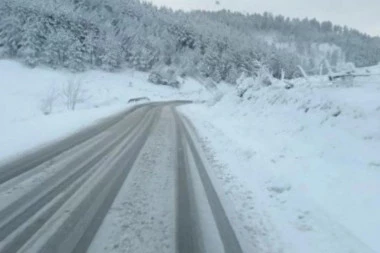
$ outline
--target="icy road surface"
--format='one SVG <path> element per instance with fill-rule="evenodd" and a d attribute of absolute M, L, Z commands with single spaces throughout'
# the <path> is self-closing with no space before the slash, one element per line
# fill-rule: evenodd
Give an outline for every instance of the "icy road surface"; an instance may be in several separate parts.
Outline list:
<path fill-rule="evenodd" d="M 176 108 L 182 102 L 171 102 L 140 105 L 75 134 L 67 139 L 28 154 L 0 167 L 0 253 L 26 252 L 32 253 L 134 252 L 138 253 L 151 252 L 231 252 L 238 253 L 243 251 L 226 212 L 209 176 L 190 122 L 177 113 Z"/>

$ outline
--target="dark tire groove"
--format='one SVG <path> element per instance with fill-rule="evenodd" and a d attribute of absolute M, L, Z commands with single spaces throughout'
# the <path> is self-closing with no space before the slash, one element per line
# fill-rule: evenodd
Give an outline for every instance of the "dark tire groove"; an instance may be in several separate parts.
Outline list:
<path fill-rule="evenodd" d="M 91 242 L 120 189 L 128 175 L 131 168 L 144 144 L 149 136 L 150 130 L 153 124 L 154 118 L 137 138 L 131 142 L 133 143 L 127 151 L 123 148 L 119 155 L 123 156 L 118 161 L 102 179 L 100 183 L 96 185 L 80 204 L 76 208 L 71 214 L 69 218 L 52 236 L 38 253 L 63 253 L 86 252 Z"/>
<path fill-rule="evenodd" d="M 177 204 L 176 227 L 176 253 L 200 253 L 204 252 L 204 249 L 196 206 L 194 194 L 191 184 L 191 180 L 189 174 L 188 162 L 186 158 L 185 145 L 181 126 L 178 124 L 179 120 L 176 112 L 173 111 L 176 123 L 177 149 Z"/>
<path fill-rule="evenodd" d="M 180 118 L 180 124 L 184 130 L 185 137 L 189 145 L 204 188 L 206 193 L 207 198 L 217 225 L 218 230 L 224 247 L 225 252 L 243 253 L 243 251 L 237 237 L 231 224 L 228 218 L 221 202 L 209 176 L 208 173 L 196 148 L 192 138 L 182 120 Z"/>
<path fill-rule="evenodd" d="M 72 189 L 67 193 L 65 195 L 61 200 L 56 203 L 42 214 L 41 216 L 32 223 L 30 224 L 19 234 L 10 242 L 5 245 L 1 252 L 15 252 L 21 248 L 28 239 L 35 233 L 45 224 L 47 220 L 51 218 L 58 209 L 77 191 L 80 186 L 81 185 L 77 185 L 76 187 Z M 85 182 L 85 179 L 82 179 L 81 182 Z M 7 228 L 6 227 L 5 230 L 0 230 L 5 232 Z"/>
<path fill-rule="evenodd" d="M 116 177 L 115 181 L 112 185 L 109 193 L 103 204 L 95 214 L 92 221 L 83 234 L 77 244 L 71 253 L 82 253 L 87 251 L 91 243 L 104 219 L 107 213 L 115 199 L 123 184 L 128 176 L 130 171 L 138 156 L 138 155 L 146 142 L 151 132 L 153 127 L 153 123 L 151 123 L 148 128 L 135 142 L 138 143 L 138 147 L 130 150 L 131 151 L 127 153 L 130 158 L 125 160 L 120 159 L 118 164 L 116 166 L 122 169 L 120 176 Z M 155 115 L 153 121 L 156 121 L 158 115 Z"/>

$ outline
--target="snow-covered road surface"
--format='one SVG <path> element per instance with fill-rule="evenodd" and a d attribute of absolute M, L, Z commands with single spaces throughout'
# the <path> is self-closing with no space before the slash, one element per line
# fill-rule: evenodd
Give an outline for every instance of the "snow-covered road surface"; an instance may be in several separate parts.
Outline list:
<path fill-rule="evenodd" d="M 176 108 L 181 102 L 142 104 L 118 115 L 111 117 L 97 125 L 86 129 L 66 139 L 31 153 L 0 167 L 0 253 L 21 252 L 55 253 L 112 252 L 244 252 L 210 178 L 190 122 L 177 113 Z"/>

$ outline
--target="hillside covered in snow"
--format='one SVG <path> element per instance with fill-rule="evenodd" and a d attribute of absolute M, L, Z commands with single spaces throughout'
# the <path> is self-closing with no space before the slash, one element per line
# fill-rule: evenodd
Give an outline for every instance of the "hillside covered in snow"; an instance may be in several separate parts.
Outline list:
<path fill-rule="evenodd" d="M 373 73 L 372 77 L 365 77 L 330 83 L 325 76 L 316 76 L 307 81 L 303 79 L 294 80 L 295 88 L 287 90 L 281 80 L 268 87 L 261 79 L 241 80 L 238 88 L 223 84 L 214 95 L 214 99 L 207 104 L 187 106 L 181 109 L 195 125 L 204 144 L 204 149 L 208 151 L 208 161 L 213 164 L 215 181 L 220 185 L 220 191 L 231 197 L 234 202 L 234 206 L 242 215 L 235 218 L 241 222 L 241 236 L 252 242 L 251 252 L 307 252 L 311 253 L 330 252 L 338 253 L 351 252 L 380 252 L 380 245 L 378 239 L 380 224 L 380 197 L 379 193 L 380 177 L 380 66 L 359 70 Z M 241 87 L 246 91 L 242 96 Z"/>
<path fill-rule="evenodd" d="M 109 71 L 114 71 L 129 67 L 141 71 L 159 71 L 163 68 L 169 68 L 178 76 L 187 76 L 209 78 L 218 83 L 222 81 L 234 84 L 243 72 L 254 77 L 261 65 L 267 66 L 274 77 L 280 78 L 283 70 L 286 78 L 293 78 L 301 75 L 298 65 L 302 66 L 309 74 L 325 73 L 326 69 L 321 69 L 321 63 L 326 59 L 335 67 L 347 62 L 360 66 L 376 65 L 380 60 L 380 38 L 371 37 L 356 30 L 335 25 L 330 22 L 319 22 L 314 19 L 292 19 L 281 16 L 274 16 L 268 13 L 247 15 L 226 11 L 214 12 L 197 11 L 188 13 L 161 8 L 134 0 L 64 0 L 60 1 L 50 0 L 5 0 L 0 2 L 0 58 L 17 59 L 32 67 L 42 65 L 54 68 L 63 68 L 76 72 L 91 69 L 103 69 Z"/>

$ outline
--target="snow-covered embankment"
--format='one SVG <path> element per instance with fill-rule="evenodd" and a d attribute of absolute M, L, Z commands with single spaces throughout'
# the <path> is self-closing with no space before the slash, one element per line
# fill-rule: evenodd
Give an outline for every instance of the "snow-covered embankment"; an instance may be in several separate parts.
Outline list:
<path fill-rule="evenodd" d="M 379 236 L 380 228 L 380 77 L 365 77 L 356 79 L 353 83 L 330 84 L 317 78 L 309 84 L 298 82 L 294 89 L 287 90 L 281 87 L 258 87 L 249 89 L 242 98 L 238 97 L 236 89 L 227 86 L 221 90 L 224 95 L 221 100 L 212 105 L 195 105 L 185 106 L 182 110 L 194 123 L 200 134 L 206 148 L 210 150 L 209 157 L 215 168 L 213 172 L 220 180 L 222 186 L 220 190 L 226 192 L 232 202 L 239 217 L 236 221 L 237 227 L 242 229 L 241 235 L 251 234 L 258 240 L 256 248 L 279 252 L 346 252 L 380 252 Z"/>

